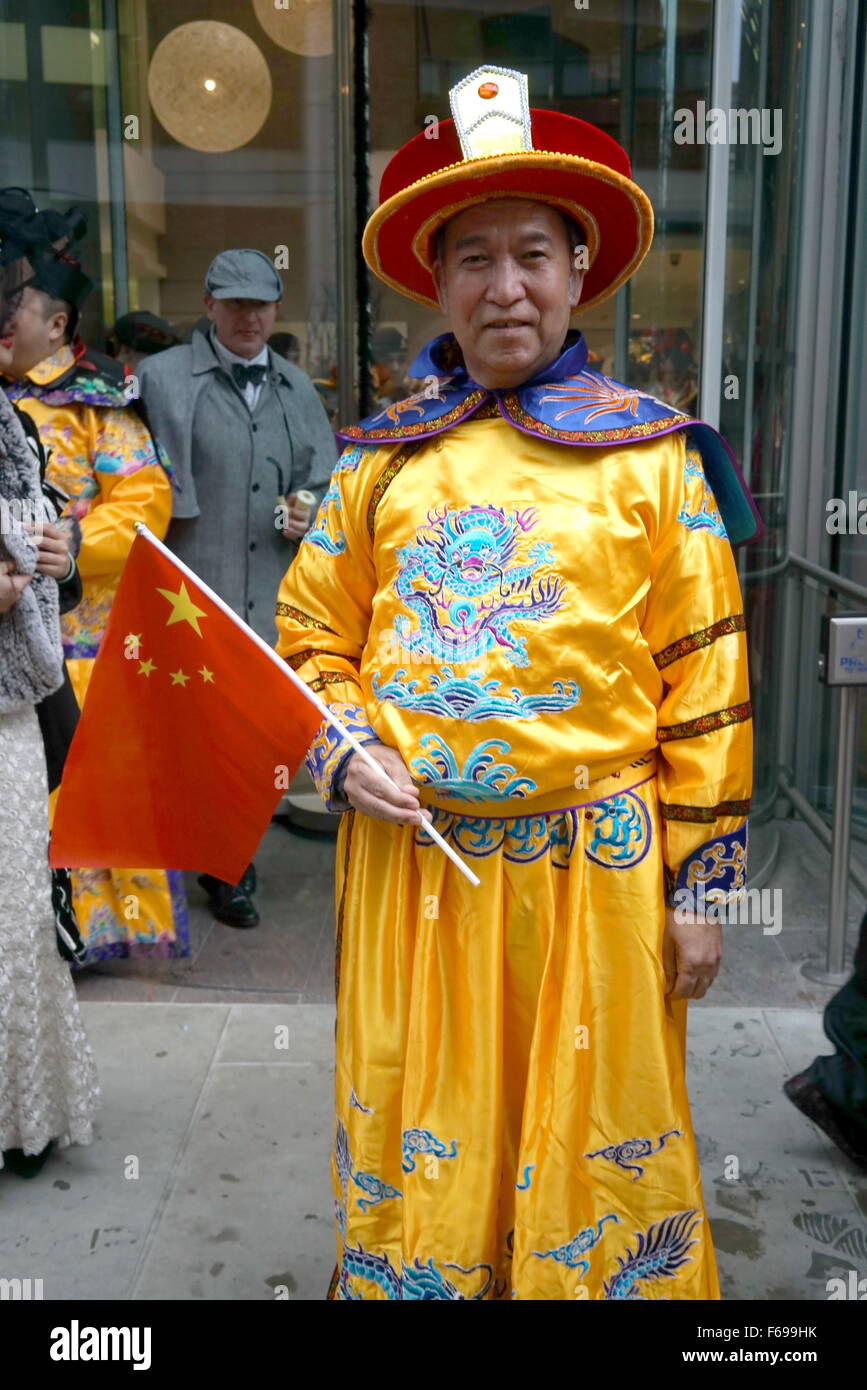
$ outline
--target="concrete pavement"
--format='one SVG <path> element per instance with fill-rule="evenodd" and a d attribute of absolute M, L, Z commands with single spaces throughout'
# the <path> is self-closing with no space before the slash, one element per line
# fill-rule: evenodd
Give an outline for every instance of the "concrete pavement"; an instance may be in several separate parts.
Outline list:
<path fill-rule="evenodd" d="M 94 1145 L 60 1152 L 33 1181 L 0 1172 L 0 1276 L 43 1279 L 46 1299 L 273 1299 L 281 1288 L 293 1299 L 323 1299 L 335 1258 L 327 1155 L 330 1147 L 333 1036 L 330 841 L 298 839 L 273 826 L 259 856 L 263 927 L 242 933 L 213 924 L 200 902 L 195 910 L 194 954 L 188 961 L 119 963 L 79 976 L 78 986 L 105 1096 Z M 801 958 L 821 945 L 828 859 L 804 827 L 788 821 L 775 883 L 784 889 L 783 931 L 773 937 L 747 927 L 730 927 L 726 966 L 711 996 L 690 1009 L 688 1076 L 705 1189 L 726 1299 L 825 1300 L 827 1280 L 854 1270 L 867 1277 L 867 1180 L 783 1098 L 781 1082 L 828 1047 L 821 1030 L 821 1008 L 829 992 L 807 982 L 798 972 Z M 864 905 L 852 900 L 852 932 Z"/>

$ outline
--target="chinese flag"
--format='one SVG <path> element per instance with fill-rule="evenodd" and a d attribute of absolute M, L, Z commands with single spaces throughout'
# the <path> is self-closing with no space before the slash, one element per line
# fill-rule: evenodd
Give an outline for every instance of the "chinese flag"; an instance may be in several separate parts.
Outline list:
<path fill-rule="evenodd" d="M 319 711 L 255 642 L 244 624 L 223 612 L 202 588 L 141 534 L 134 543 L 123 572 L 64 771 L 51 837 L 52 866 L 125 868 L 141 865 L 206 872 L 235 884 L 252 858 L 279 800 L 323 719 Z"/>

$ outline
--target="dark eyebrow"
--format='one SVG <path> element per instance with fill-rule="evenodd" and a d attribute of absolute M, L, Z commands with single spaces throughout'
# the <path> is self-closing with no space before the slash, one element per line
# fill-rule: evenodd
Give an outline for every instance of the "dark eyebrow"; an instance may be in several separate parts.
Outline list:
<path fill-rule="evenodd" d="M 483 233 L 465 234 L 457 240 L 452 248 L 455 253 L 471 245 L 483 244 L 486 239 Z M 541 229 L 533 229 L 522 236 L 521 241 L 526 242 L 543 242 L 549 245 L 553 245 L 553 240 L 547 232 Z"/>

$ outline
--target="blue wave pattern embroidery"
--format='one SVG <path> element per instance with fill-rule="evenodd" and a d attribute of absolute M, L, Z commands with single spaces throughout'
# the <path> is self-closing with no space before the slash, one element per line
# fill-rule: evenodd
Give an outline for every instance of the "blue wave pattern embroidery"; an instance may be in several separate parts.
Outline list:
<path fill-rule="evenodd" d="M 480 1300 L 485 1298 L 493 1282 L 493 1272 L 490 1265 L 482 1264 L 466 1267 L 456 1263 L 442 1263 L 442 1269 L 455 1271 L 468 1279 L 481 1270 L 485 1276 L 482 1286 L 474 1292 L 462 1293 L 455 1282 L 439 1271 L 432 1257 L 426 1263 L 417 1257 L 410 1266 L 404 1263 L 399 1275 L 386 1255 L 375 1255 L 359 1246 L 344 1245 L 336 1296 L 341 1300 L 360 1300 L 364 1296 L 359 1292 L 355 1292 L 350 1281 L 356 1279 L 374 1283 L 384 1291 L 389 1301 Z"/>
<path fill-rule="evenodd" d="M 372 685 L 374 693 L 380 700 L 439 717 L 460 719 L 470 724 L 493 718 L 534 719 L 541 713 L 571 708 L 580 700 L 581 690 L 575 681 L 553 681 L 553 694 L 526 694 L 513 685 L 506 694 L 500 688 L 502 682 L 492 679 L 484 682 L 482 670 L 473 670 L 463 677 L 456 676 L 452 668 L 444 666 L 441 674 L 432 674 L 426 687 L 420 679 L 406 680 L 407 672 L 405 668 L 398 669 L 390 680 L 382 682 L 378 672 L 373 675 Z"/>
<path fill-rule="evenodd" d="M 524 1165 L 522 1179 L 516 1182 L 515 1186 L 517 1190 L 528 1190 L 531 1185 L 531 1173 L 536 1168 L 536 1164 L 529 1164 Z"/>
<path fill-rule="evenodd" d="M 333 728 L 328 722 L 324 720 L 307 751 L 305 763 L 321 796 L 330 810 L 340 809 L 332 803 L 332 790 L 333 782 L 343 760 L 352 754 L 352 749 L 347 753 L 346 741 Z M 353 704 L 337 702 L 329 706 L 352 733 L 363 743 L 376 742 L 376 735 L 369 723 L 366 712 L 363 707 Z"/>
<path fill-rule="evenodd" d="M 323 496 L 314 523 L 303 536 L 301 543 L 311 545 L 332 556 L 342 553 L 346 548 L 345 536 L 338 523 L 341 504 L 339 489 L 332 472 L 332 479 L 326 492 Z M 329 525 L 334 527 L 335 535 L 330 534 Z"/>
<path fill-rule="evenodd" d="M 697 509 L 691 512 L 686 504 L 678 511 L 677 520 L 690 531 L 706 531 L 723 539 L 727 539 L 727 532 L 707 482 L 699 453 L 693 449 L 688 449 L 684 469 L 685 480 L 700 479 L 702 492 Z"/>
<path fill-rule="evenodd" d="M 748 837 L 748 822 L 737 829 L 705 842 L 684 861 L 680 868 L 675 885 L 676 889 L 695 894 L 710 887 L 727 894 L 745 887 Z"/>
<path fill-rule="evenodd" d="M 590 1263 L 582 1257 L 592 1250 L 602 1237 L 604 1222 L 609 1221 L 618 1224 L 620 1219 L 613 1213 L 607 1213 L 595 1225 L 583 1229 L 568 1242 L 558 1247 L 545 1251 L 533 1251 L 534 1256 L 541 1259 L 552 1259 L 570 1269 L 578 1269 L 583 1275 L 590 1271 Z"/>
<path fill-rule="evenodd" d="M 302 543 L 310 544 L 333 556 L 342 553 L 346 547 L 346 538 L 339 525 L 339 515 L 341 511 L 341 502 L 338 479 L 341 473 L 355 472 L 369 446 L 353 445 L 343 451 L 332 472 L 328 489 L 323 496 L 314 522 L 302 539 Z M 334 531 L 333 536 L 329 527 Z"/>
<path fill-rule="evenodd" d="M 615 1145 L 610 1145 L 583 1155 L 587 1158 L 602 1158 L 625 1170 L 633 1173 L 633 1181 L 640 1179 L 644 1173 L 644 1167 L 633 1160 L 647 1157 L 659 1152 L 665 1145 L 666 1139 L 673 1136 L 684 1137 L 679 1129 L 672 1129 L 661 1134 L 655 1146 L 649 1138 L 640 1137 L 627 1140 Z"/>
<path fill-rule="evenodd" d="M 417 1156 L 433 1155 L 438 1159 L 451 1159 L 457 1156 L 457 1142 L 452 1139 L 450 1148 L 427 1129 L 413 1128 L 402 1132 L 402 1168 L 405 1173 L 415 1172 Z"/>
<path fill-rule="evenodd" d="M 523 797 L 537 789 L 537 784 L 528 778 L 516 776 L 516 770 L 511 764 L 495 762 L 495 755 L 509 753 L 510 745 L 503 740 L 489 739 L 475 746 L 460 769 L 452 751 L 439 735 L 430 733 L 422 736 L 419 742 L 426 753 L 413 759 L 411 765 L 419 781 L 433 785 L 432 789 L 440 796 L 451 796 L 469 801 L 504 800 L 516 797 Z"/>
<path fill-rule="evenodd" d="M 702 1219 L 694 1208 L 676 1214 L 652 1224 L 645 1232 L 636 1233 L 637 1246 L 634 1251 L 628 1248 L 618 1259 L 618 1267 L 610 1279 L 603 1283 L 604 1300 L 640 1299 L 644 1296 L 638 1291 L 642 1283 L 674 1278 L 682 1267 L 692 1259 L 687 1252 L 698 1240 L 690 1238 Z"/>
<path fill-rule="evenodd" d="M 622 869 L 632 867 L 643 859 L 650 847 L 651 831 L 649 813 L 643 801 L 633 793 L 621 793 L 596 803 L 589 808 L 594 822 L 592 836 L 585 850 L 586 856 L 595 863 L 610 869 Z"/>

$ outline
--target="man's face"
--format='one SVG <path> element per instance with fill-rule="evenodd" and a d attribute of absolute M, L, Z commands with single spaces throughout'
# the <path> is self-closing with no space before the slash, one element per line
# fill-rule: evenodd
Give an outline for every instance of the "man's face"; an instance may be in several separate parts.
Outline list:
<path fill-rule="evenodd" d="M 564 221 L 556 209 L 533 200 L 495 199 L 467 209 L 446 223 L 442 260 L 435 261 L 432 270 L 442 309 L 447 313 L 470 375 L 483 386 L 500 389 L 519 385 L 558 356 L 568 329 L 570 314 L 579 302 L 584 273 L 574 270 Z"/>
<path fill-rule="evenodd" d="M 0 368 L 10 376 L 21 379 L 37 364 L 56 353 L 63 342 L 68 319 L 64 311 L 51 312 L 49 299 L 38 290 L 28 287 L 23 290 L 20 301 L 0 344 Z"/>
<path fill-rule="evenodd" d="M 242 357 L 251 359 L 259 353 L 272 333 L 281 301 L 265 301 L 250 299 L 216 299 L 206 294 L 205 305 L 208 317 L 215 325 L 217 338 L 224 347 Z"/>

